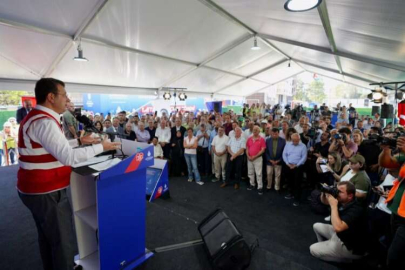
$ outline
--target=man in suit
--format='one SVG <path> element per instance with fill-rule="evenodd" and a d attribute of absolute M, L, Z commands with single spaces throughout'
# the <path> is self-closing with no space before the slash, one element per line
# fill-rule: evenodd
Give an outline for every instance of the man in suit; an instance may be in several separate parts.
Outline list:
<path fill-rule="evenodd" d="M 32 108 L 32 103 L 30 99 L 28 99 L 24 101 L 23 107 L 19 108 L 16 113 L 17 123 L 20 124 L 21 122 L 31 110 Z"/>
<path fill-rule="evenodd" d="M 186 131 L 186 128 L 181 125 L 182 123 L 180 118 L 178 117 L 176 117 L 175 122 L 175 126 L 171 128 L 171 146 L 173 147 L 175 146 L 175 142 L 176 136 L 177 131 L 180 131 L 183 138 Z"/>
<path fill-rule="evenodd" d="M 271 133 L 271 137 L 266 139 L 266 147 L 265 156 L 267 167 L 267 188 L 269 191 L 272 187 L 273 179 L 273 171 L 275 174 L 275 189 L 278 193 L 280 189 L 280 181 L 282 166 L 282 155 L 286 142 L 284 139 L 279 136 L 279 130 L 276 128 L 272 128 Z"/>

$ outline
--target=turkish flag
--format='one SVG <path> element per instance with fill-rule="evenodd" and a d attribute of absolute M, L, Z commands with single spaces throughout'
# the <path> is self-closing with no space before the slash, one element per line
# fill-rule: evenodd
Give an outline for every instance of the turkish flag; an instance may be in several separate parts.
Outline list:
<path fill-rule="evenodd" d="M 403 126 L 405 126 L 405 101 L 403 104 L 402 102 L 398 104 L 398 112 L 399 124 Z"/>

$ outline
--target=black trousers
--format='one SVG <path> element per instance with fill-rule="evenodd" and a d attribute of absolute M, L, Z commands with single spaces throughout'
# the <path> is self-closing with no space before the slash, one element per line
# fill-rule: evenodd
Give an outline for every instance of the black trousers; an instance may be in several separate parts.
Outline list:
<path fill-rule="evenodd" d="M 294 197 L 295 202 L 296 201 L 300 201 L 301 198 L 302 188 L 301 186 L 303 177 L 303 166 L 295 167 L 294 169 L 290 169 L 290 167 L 286 166 L 286 176 L 290 192 Z"/>
<path fill-rule="evenodd" d="M 391 231 L 393 238 L 390 247 L 388 251 L 387 259 L 387 263 L 388 269 L 405 269 L 405 259 L 401 256 L 404 256 L 405 248 L 405 218 L 399 216 L 392 213 L 391 218 Z"/>
<path fill-rule="evenodd" d="M 171 150 L 170 143 L 166 143 L 164 147 L 162 147 L 164 158 L 169 159 L 171 159 L 170 155 L 171 153 L 170 154 Z"/>
<path fill-rule="evenodd" d="M 204 148 L 202 148 L 202 151 L 197 151 L 197 159 L 198 169 L 200 173 L 200 175 L 210 175 L 211 173 L 211 159 L 209 153 L 208 147 Z"/>
<path fill-rule="evenodd" d="M 231 172 L 234 171 L 235 171 L 235 182 L 236 184 L 240 184 L 241 178 L 242 169 L 243 161 L 243 157 L 244 155 L 236 157 L 235 159 L 231 161 L 230 158 L 232 156 L 228 155 L 227 159 L 226 170 L 226 178 L 225 183 L 230 183 L 230 179 L 234 177 L 231 176 Z"/>
<path fill-rule="evenodd" d="M 38 239 L 43 266 L 45 270 L 72 270 L 74 265 L 74 256 L 76 252 L 75 239 L 73 228 L 72 215 L 71 207 L 66 194 L 66 189 L 42 195 L 26 195 L 18 192 L 20 198 L 24 204 L 31 212 L 35 221 L 38 233 Z"/>

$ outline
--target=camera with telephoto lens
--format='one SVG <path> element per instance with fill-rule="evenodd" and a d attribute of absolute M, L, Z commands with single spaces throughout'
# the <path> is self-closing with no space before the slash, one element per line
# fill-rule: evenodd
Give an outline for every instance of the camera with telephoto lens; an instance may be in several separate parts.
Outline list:
<path fill-rule="evenodd" d="M 393 138 L 392 138 L 381 136 L 378 134 L 373 134 L 369 135 L 368 139 L 362 142 L 365 144 L 372 145 L 384 145 L 388 146 L 392 149 L 398 148 L 397 147 L 397 139 L 400 137 L 404 137 L 405 135 L 404 133 L 395 133 Z"/>
<path fill-rule="evenodd" d="M 337 198 L 339 193 L 339 191 L 336 186 L 329 186 L 325 184 L 321 184 L 321 192 L 323 192 L 331 195 L 335 198 Z"/>

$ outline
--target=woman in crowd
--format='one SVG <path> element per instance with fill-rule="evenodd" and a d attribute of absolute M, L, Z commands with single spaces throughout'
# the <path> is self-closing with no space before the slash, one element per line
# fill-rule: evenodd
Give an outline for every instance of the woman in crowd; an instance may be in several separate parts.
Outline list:
<path fill-rule="evenodd" d="M 190 126 L 187 130 L 187 135 L 184 140 L 184 149 L 185 147 L 184 154 L 188 169 L 188 181 L 191 182 L 195 179 L 196 183 L 200 185 L 201 185 L 205 184 L 201 180 L 201 178 L 198 170 L 197 161 L 197 148 L 198 142 L 197 138 L 193 135 L 193 130 Z"/>
<path fill-rule="evenodd" d="M 358 129 L 357 129 L 353 131 L 353 139 L 354 143 L 356 143 L 359 147 L 360 145 L 363 141 L 363 136 L 362 132 Z"/>
<path fill-rule="evenodd" d="M 96 121 L 94 125 L 96 129 L 100 131 L 101 132 L 103 132 L 103 126 L 101 121 Z"/>
<path fill-rule="evenodd" d="M 9 165 L 14 164 L 15 158 L 15 154 L 17 143 L 17 134 L 13 131 L 12 124 L 9 122 L 5 122 L 3 125 L 3 129 L 0 133 L 0 167 L 2 163 L 2 157 L 6 158 L 4 164 L 8 164 L 8 160 L 10 160 L 11 164 Z"/>
<path fill-rule="evenodd" d="M 291 142 L 291 135 L 295 133 L 297 133 L 297 131 L 293 128 L 289 128 L 287 129 L 286 140 L 287 142 Z"/>
<path fill-rule="evenodd" d="M 350 169 L 349 165 L 345 162 L 344 161 L 342 162 L 340 155 L 336 152 L 330 152 L 328 155 L 328 159 L 326 160 L 325 161 L 323 157 L 319 157 L 316 162 L 316 166 L 317 170 L 321 175 L 320 174 L 321 183 L 325 183 L 330 186 L 334 184 L 335 182 L 339 182 L 342 176 L 346 174 L 346 172 Z M 327 171 L 323 170 L 322 171 L 321 165 L 325 165 Z"/>

